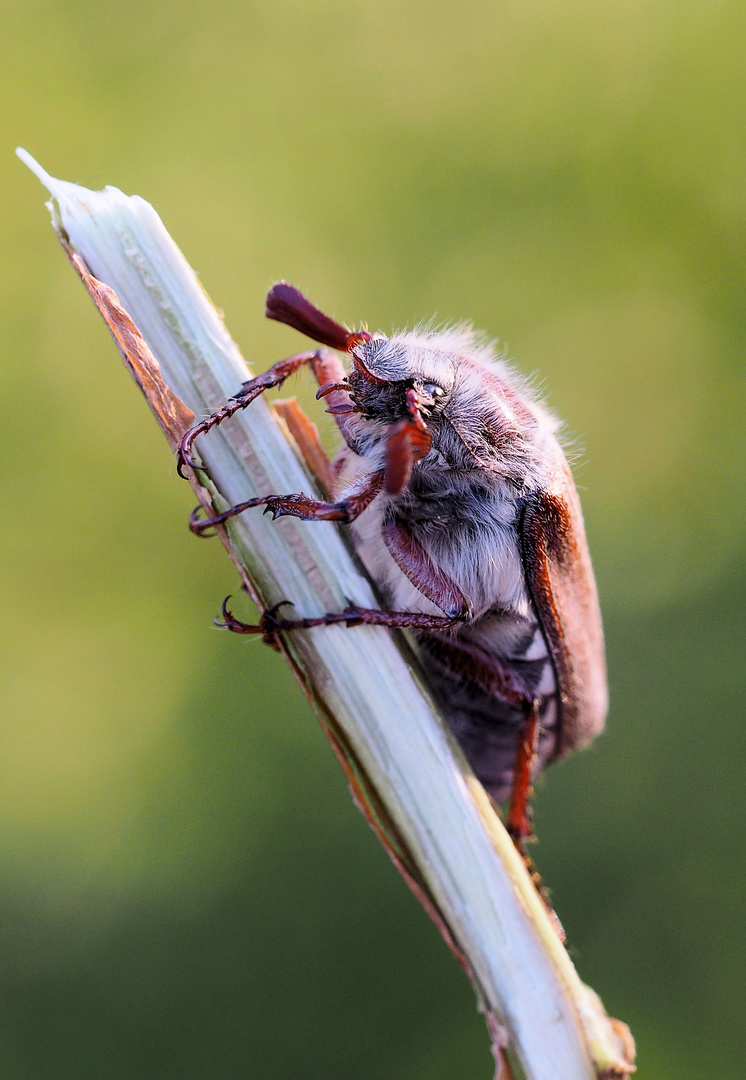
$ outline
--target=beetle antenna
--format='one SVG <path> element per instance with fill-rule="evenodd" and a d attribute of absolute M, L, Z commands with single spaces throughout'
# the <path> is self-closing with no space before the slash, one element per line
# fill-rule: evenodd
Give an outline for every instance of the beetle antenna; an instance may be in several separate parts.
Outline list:
<path fill-rule="evenodd" d="M 297 288 L 285 282 L 280 282 L 272 287 L 267 296 L 265 313 L 268 318 L 284 323 L 324 345 L 346 352 L 361 340 L 370 340 L 370 335 L 365 331 L 351 332 L 315 307 Z"/>

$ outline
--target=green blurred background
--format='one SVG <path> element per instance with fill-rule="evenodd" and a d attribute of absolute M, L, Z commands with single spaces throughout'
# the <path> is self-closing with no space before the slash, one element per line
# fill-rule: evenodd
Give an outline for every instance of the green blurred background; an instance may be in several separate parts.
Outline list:
<path fill-rule="evenodd" d="M 355 810 L 332 755 L 293 679 L 268 649 L 214 630 L 210 621 L 236 580 L 220 548 L 189 537 L 185 521 L 193 499 L 49 227 L 42 188 L 12 155 L 20 142 L 53 174 L 94 187 L 113 184 L 153 202 L 257 370 L 295 349 L 297 337 L 262 318 L 265 289 L 284 276 L 341 319 L 387 330 L 431 316 L 470 320 L 498 338 L 525 371 L 538 373 L 579 454 L 578 477 L 605 615 L 612 697 L 608 732 L 592 749 L 549 772 L 537 792 L 538 857 L 582 975 L 638 1036 L 640 1076 L 740 1078 L 743 1074 L 744 686 L 744 341 L 746 334 L 746 8 L 741 0 L 380 2 L 123 2 L 7 0 L 0 5 L 1 423 L 2 428 L 0 842 L 0 1075 L 15 1080 L 103 1078 L 373 1080 L 456 1080 L 492 1076 L 488 1042 L 468 984 Z"/>

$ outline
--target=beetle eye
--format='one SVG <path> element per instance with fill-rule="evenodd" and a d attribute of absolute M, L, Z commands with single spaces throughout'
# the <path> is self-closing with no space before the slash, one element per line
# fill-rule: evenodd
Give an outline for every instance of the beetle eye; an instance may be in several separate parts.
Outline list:
<path fill-rule="evenodd" d="M 423 383 L 423 391 L 435 399 L 437 399 L 443 396 L 444 392 L 443 388 L 437 384 L 430 382 Z"/>

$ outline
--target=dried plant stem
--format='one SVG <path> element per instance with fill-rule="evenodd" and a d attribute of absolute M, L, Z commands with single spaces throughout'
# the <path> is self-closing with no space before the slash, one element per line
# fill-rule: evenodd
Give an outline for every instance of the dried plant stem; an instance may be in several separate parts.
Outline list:
<path fill-rule="evenodd" d="M 400 635 L 381 628 L 331 626 L 284 636 L 283 649 L 319 716 L 346 771 L 353 795 L 413 890 L 431 915 L 474 983 L 500 1061 L 504 1056 L 516 1080 L 579 1080 L 627 1075 L 633 1069 L 631 1044 L 624 1026 L 608 1019 L 596 995 L 581 983 L 507 834 L 435 708 Z M 23 151 L 21 155 L 50 191 L 53 224 L 75 267 L 113 333 L 122 354 L 173 447 L 191 421 L 218 408 L 251 375 L 217 313 L 150 205 L 110 187 L 97 193 L 51 178 Z M 219 530 L 248 590 L 265 607 L 290 597 L 299 616 L 314 616 L 349 605 L 377 607 L 373 591 L 334 525 L 284 519 L 274 523 L 260 513 L 245 513 Z M 314 483 L 269 406 L 261 400 L 196 444 L 208 472 L 190 480 L 210 513 L 259 494 L 313 491 Z"/>

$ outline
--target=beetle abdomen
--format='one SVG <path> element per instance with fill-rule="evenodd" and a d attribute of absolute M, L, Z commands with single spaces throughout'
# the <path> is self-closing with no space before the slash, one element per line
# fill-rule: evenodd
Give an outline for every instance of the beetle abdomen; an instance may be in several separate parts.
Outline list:
<path fill-rule="evenodd" d="M 535 776 L 555 753 L 557 738 L 557 683 L 551 659 L 538 625 L 520 617 L 501 614 L 494 620 L 488 615 L 452 637 L 424 632 L 418 635 L 421 658 L 430 684 L 436 693 L 453 732 L 479 780 L 494 799 L 502 802 L 511 792 L 519 736 L 530 704 L 535 699 L 539 704 L 539 738 L 533 770 Z M 475 630 L 481 640 L 490 644 L 489 651 L 474 642 Z M 522 637 L 523 645 L 516 654 L 515 637 Z"/>

